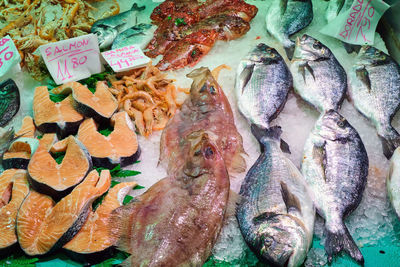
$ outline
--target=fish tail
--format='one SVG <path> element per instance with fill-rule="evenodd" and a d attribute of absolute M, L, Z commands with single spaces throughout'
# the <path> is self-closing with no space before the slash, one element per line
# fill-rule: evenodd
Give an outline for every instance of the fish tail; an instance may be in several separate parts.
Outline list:
<path fill-rule="evenodd" d="M 273 126 L 268 128 L 264 128 L 252 123 L 251 127 L 251 131 L 260 144 L 263 149 L 264 141 L 265 143 L 264 138 L 275 140 L 280 142 L 280 147 L 283 152 L 291 154 L 289 146 L 285 141 L 281 139 L 282 130 L 280 126 Z"/>
<path fill-rule="evenodd" d="M 362 265 L 364 263 L 364 259 L 362 254 L 358 247 L 351 236 L 346 226 L 342 223 L 343 227 L 339 228 L 326 229 L 325 235 L 326 233 L 325 249 L 328 255 L 328 262 L 331 263 L 334 255 L 338 254 L 341 251 L 345 251 L 355 260 Z"/>
<path fill-rule="evenodd" d="M 131 10 L 141 11 L 145 9 L 145 6 L 143 6 L 139 7 L 137 3 L 134 3 L 131 8 Z"/>
<path fill-rule="evenodd" d="M 390 130 L 383 134 L 378 133 L 379 138 L 381 139 L 383 152 L 386 158 L 390 159 L 396 148 L 400 146 L 400 135 L 395 129 L 390 126 Z"/>
<path fill-rule="evenodd" d="M 132 225 L 130 225 L 133 212 L 135 208 L 135 204 L 134 202 L 127 205 L 119 207 L 113 211 L 109 220 L 110 230 L 109 228 L 109 233 L 112 239 L 119 249 L 126 252 L 130 253 L 130 234 Z"/>
<path fill-rule="evenodd" d="M 292 60 L 294 54 L 295 48 L 295 42 L 294 42 L 290 40 L 289 41 L 285 46 L 284 44 L 284 49 L 289 60 Z"/>

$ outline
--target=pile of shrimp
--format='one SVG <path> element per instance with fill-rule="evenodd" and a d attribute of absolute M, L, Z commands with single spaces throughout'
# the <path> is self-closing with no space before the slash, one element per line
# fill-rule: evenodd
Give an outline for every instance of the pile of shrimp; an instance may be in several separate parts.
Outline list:
<path fill-rule="evenodd" d="M 36 51 L 39 46 L 49 43 L 88 34 L 92 25 L 96 20 L 117 14 L 119 13 L 119 6 L 117 0 L 112 0 L 111 7 L 96 18 L 94 17 L 93 12 L 97 9 L 87 2 L 94 2 L 99 0 L 85 1 L 81 0 L 4 0 L 0 2 L 0 23 L 7 25 L 0 30 L 0 38 L 10 35 L 19 51 L 22 59 L 21 65 L 27 67 L 32 76 L 37 79 L 44 78 L 44 76 L 38 65 L 40 54 Z"/>
<path fill-rule="evenodd" d="M 168 121 L 176 112 L 178 108 L 182 105 L 185 98 L 184 96 L 189 93 L 189 89 L 184 89 L 173 85 L 174 79 L 167 79 L 167 74 L 161 73 L 159 69 L 153 66 L 151 62 L 147 66 L 142 68 L 133 70 L 123 75 L 121 80 L 117 80 L 111 81 L 112 87 L 108 88 L 118 101 L 120 110 L 125 110 L 134 121 L 137 129 L 141 135 L 148 137 L 154 131 L 158 131 L 164 129 Z"/>

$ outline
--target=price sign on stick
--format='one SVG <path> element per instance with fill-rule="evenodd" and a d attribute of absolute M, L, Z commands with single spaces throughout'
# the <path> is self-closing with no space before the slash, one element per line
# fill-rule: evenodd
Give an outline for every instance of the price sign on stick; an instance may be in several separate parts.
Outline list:
<path fill-rule="evenodd" d="M 367 44 L 372 45 L 374 42 L 375 31 L 380 18 L 383 14 L 390 6 L 382 0 L 354 0 L 354 1 L 350 9 L 342 13 L 322 29 L 319 31 L 322 33 L 336 38 L 347 43 L 362 45 Z"/>
<path fill-rule="evenodd" d="M 8 71 L 16 65 L 20 63 L 21 59 L 20 55 L 11 38 L 9 35 L 8 35 L 3 38 L 0 39 L 0 77 L 7 73 Z"/>
<path fill-rule="evenodd" d="M 116 72 L 120 72 L 128 70 L 145 66 L 151 60 L 144 55 L 142 51 L 138 45 L 132 45 L 124 47 L 104 52 L 102 52 L 102 55 L 107 62 L 112 68 Z"/>
<path fill-rule="evenodd" d="M 97 35 L 93 34 L 89 34 L 78 37 L 57 42 L 47 44 L 39 47 L 41 54 L 50 73 L 56 83 L 61 84 L 71 81 L 75 81 L 90 77 L 93 74 L 99 73 L 104 70 L 100 61 L 100 53 L 98 43 Z"/>

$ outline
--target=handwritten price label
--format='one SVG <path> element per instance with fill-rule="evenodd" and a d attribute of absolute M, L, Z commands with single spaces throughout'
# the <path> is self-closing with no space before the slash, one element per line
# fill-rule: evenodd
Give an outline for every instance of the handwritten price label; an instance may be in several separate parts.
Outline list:
<path fill-rule="evenodd" d="M 93 34 L 89 34 L 78 37 L 44 45 L 39 47 L 41 54 L 50 73 L 56 83 L 61 84 L 71 81 L 77 81 L 89 77 L 93 74 L 99 73 L 104 70 L 100 61 L 100 53 L 98 43 L 97 35 Z"/>
<path fill-rule="evenodd" d="M 390 6 L 382 0 L 354 0 L 354 1 L 350 9 L 342 13 L 330 23 L 320 30 L 321 33 L 331 36 L 348 43 L 362 45 L 367 44 L 372 45 L 374 42 L 374 38 L 377 25 L 382 15 Z"/>
<path fill-rule="evenodd" d="M 128 70 L 145 66 L 151 60 L 145 56 L 139 46 L 135 45 L 131 45 L 124 47 L 104 52 L 102 54 L 103 57 L 112 68 L 116 72 L 120 72 Z"/>
<path fill-rule="evenodd" d="M 0 39 L 0 77 L 4 75 L 14 66 L 20 63 L 21 59 L 17 49 L 10 36 L 6 35 L 4 38 Z"/>

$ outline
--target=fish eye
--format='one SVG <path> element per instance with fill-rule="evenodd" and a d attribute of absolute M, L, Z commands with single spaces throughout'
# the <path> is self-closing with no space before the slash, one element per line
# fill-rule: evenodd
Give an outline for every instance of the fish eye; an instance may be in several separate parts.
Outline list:
<path fill-rule="evenodd" d="M 319 42 L 315 42 L 314 41 L 313 46 L 314 49 L 318 49 L 318 50 L 322 48 L 321 44 Z"/>
<path fill-rule="evenodd" d="M 204 151 L 204 156 L 208 159 L 210 159 L 214 154 L 214 153 L 213 149 L 209 146 L 207 146 Z"/>
<path fill-rule="evenodd" d="M 339 121 L 337 124 L 338 126 L 342 128 L 343 126 L 344 128 L 345 123 L 343 121 Z"/>

